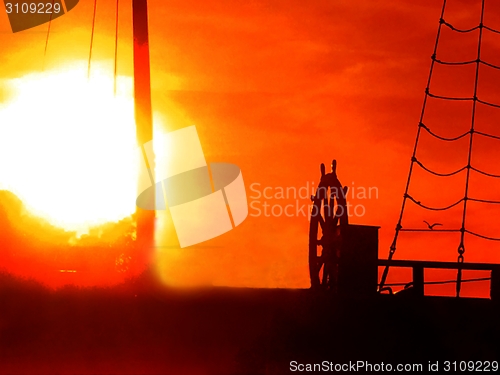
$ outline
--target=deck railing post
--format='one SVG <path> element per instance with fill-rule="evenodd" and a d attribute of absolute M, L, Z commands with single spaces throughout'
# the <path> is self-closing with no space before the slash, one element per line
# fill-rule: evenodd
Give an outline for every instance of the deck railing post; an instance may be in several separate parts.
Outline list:
<path fill-rule="evenodd" d="M 497 267 L 493 267 L 491 271 L 490 292 L 490 296 L 491 300 L 496 301 L 500 301 L 500 269 L 497 265 Z"/>
<path fill-rule="evenodd" d="M 424 296 L 424 267 L 420 265 L 415 265 L 412 267 L 413 277 L 413 286 L 415 293 L 416 296 Z"/>

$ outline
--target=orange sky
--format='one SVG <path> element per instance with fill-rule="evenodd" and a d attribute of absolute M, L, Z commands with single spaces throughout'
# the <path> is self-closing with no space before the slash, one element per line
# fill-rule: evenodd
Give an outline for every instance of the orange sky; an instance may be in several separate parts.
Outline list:
<path fill-rule="evenodd" d="M 235 163 L 242 169 L 250 204 L 255 200 L 251 185 L 258 182 L 261 187 L 300 187 L 319 181 L 319 164 L 337 158 L 339 178 L 344 185 L 378 189 L 378 198 L 350 200 L 353 205 L 363 205 L 366 211 L 362 217 L 351 217 L 351 223 L 380 226 L 380 257 L 386 257 L 399 212 L 424 93 L 442 2 L 438 1 L 322 1 L 308 2 L 293 0 L 235 2 L 231 1 L 151 0 L 150 5 L 150 24 L 153 106 L 166 120 L 166 131 L 196 124 L 208 162 L 221 161 Z M 308 287 L 307 248 L 308 217 L 279 217 L 249 216 L 243 224 L 227 234 L 203 244 L 182 250 L 174 257 L 163 257 L 163 269 L 171 280 L 201 279 L 220 285 L 272 287 Z M 93 1 L 84 0 L 71 12 L 53 22 L 45 66 L 61 64 L 72 59 L 87 59 Z M 12 78 L 42 68 L 46 25 L 16 34 L 11 34 L 6 15 L 0 15 L 2 78 Z M 463 175 L 440 180 L 427 176 L 417 167 L 411 191 L 428 205 L 447 205 L 463 195 Z M 470 125 L 470 104 L 448 104 L 434 100 L 429 106 L 425 123 L 446 136 L 462 134 Z M 458 241 L 451 235 L 443 235 L 433 246 L 410 235 L 403 235 L 395 257 L 401 259 L 456 260 Z M 418 155 L 428 167 L 447 173 L 466 163 L 467 143 L 459 143 L 453 148 L 424 137 Z M 444 94 L 471 95 L 473 68 L 437 67 L 431 91 Z M 113 58 L 114 4 L 100 1 L 98 6 L 95 47 L 95 60 Z M 448 30 L 443 30 L 442 60 L 476 59 L 477 34 L 457 36 Z M 129 1 L 121 1 L 119 74 L 131 74 L 132 51 Z M 422 220 L 439 221 L 449 228 L 459 226 L 460 208 L 448 214 L 424 212 L 409 203 L 404 226 L 423 228 Z M 468 1 L 450 0 L 446 19 L 458 27 L 467 28 L 477 25 L 479 13 Z M 484 234 L 500 233 L 494 220 L 498 209 L 471 205 L 470 227 Z M 468 238 L 466 261 L 499 261 L 499 245 L 476 241 Z M 500 170 L 494 161 L 499 150 L 494 141 L 480 140 L 477 144 L 476 165 L 498 175 Z M 497 87 L 500 72 L 485 69 L 479 91 L 488 100 L 500 103 Z M 495 182 L 473 176 L 470 195 L 500 199 Z M 484 59 L 500 65 L 497 50 L 500 46 L 500 36 L 488 33 L 485 37 Z M 497 111 L 484 109 L 478 115 L 478 127 L 495 133 Z M 500 6 L 487 2 L 485 23 L 500 29 Z M 296 204 L 294 199 L 268 199 L 270 205 Z M 300 199 L 298 205 L 309 205 L 308 199 Z M 0 89 L 0 100 L 7 94 Z"/>

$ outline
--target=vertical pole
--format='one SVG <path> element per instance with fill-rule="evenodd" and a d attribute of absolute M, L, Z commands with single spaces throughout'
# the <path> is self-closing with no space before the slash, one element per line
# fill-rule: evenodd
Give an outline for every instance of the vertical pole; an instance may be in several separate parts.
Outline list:
<path fill-rule="evenodd" d="M 413 286 L 415 293 L 416 296 L 420 297 L 424 296 L 424 267 L 420 265 L 416 266 L 413 266 L 412 272 L 413 274 Z"/>
<path fill-rule="evenodd" d="M 490 295 L 491 300 L 495 301 L 496 303 L 500 302 L 500 267 L 497 266 L 492 268 L 491 273 Z"/>
<path fill-rule="evenodd" d="M 147 165 L 148 171 L 138 171 L 143 176 L 148 174 L 154 187 L 154 160 L 147 160 L 143 145 L 153 139 L 150 74 L 149 36 L 148 27 L 148 17 L 147 0 L 132 0 L 133 23 L 134 59 L 134 91 L 136 131 L 137 141 Z M 137 231 L 137 239 L 141 248 L 150 248 L 154 243 L 154 234 L 155 210 L 146 210 L 136 207 Z"/>
<path fill-rule="evenodd" d="M 469 139 L 468 160 L 466 168 L 466 175 L 463 210 L 462 223 L 460 231 L 461 233 L 460 243 L 458 249 L 459 256 L 457 260 L 459 264 L 457 275 L 456 292 L 456 297 L 460 297 L 462 270 L 460 266 L 464 261 L 465 245 L 464 243 L 467 212 L 467 204 L 469 197 L 469 189 L 471 165 L 476 114 L 477 104 L 478 99 L 477 95 L 478 91 L 479 75 L 481 56 L 481 50 L 484 24 L 483 26 L 485 4 L 485 0 L 481 0 L 481 13 L 480 18 L 477 55 L 474 86 L 472 108 L 470 134 Z"/>

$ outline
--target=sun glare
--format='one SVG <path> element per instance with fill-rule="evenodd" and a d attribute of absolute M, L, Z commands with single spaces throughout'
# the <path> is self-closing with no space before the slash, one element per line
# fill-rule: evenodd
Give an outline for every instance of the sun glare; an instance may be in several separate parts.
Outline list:
<path fill-rule="evenodd" d="M 113 92 L 113 76 L 96 64 L 92 67 L 92 76 L 88 81 L 86 67 L 80 65 L 69 68 L 32 74 L 2 82 L 10 94 L 6 102 L 0 104 L 0 189 L 9 190 L 17 195 L 31 212 L 64 229 L 85 233 L 90 227 L 123 219 L 134 212 L 137 187 L 137 161 L 132 79 L 119 76 L 116 97 Z"/>

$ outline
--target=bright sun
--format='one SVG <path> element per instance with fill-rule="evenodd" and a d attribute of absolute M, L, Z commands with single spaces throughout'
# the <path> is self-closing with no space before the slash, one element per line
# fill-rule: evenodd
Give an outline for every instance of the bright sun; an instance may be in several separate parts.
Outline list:
<path fill-rule="evenodd" d="M 9 190 L 16 194 L 33 213 L 46 219 L 56 226 L 84 233 L 91 227 L 130 216 L 135 210 L 137 183 L 136 141 L 131 78 L 119 77 L 117 95 L 113 94 L 113 77 L 96 64 L 92 68 L 92 77 L 88 81 L 86 68 L 76 67 L 32 74 L 3 82 L 11 94 L 9 99 L 0 105 L 0 189 Z"/>

